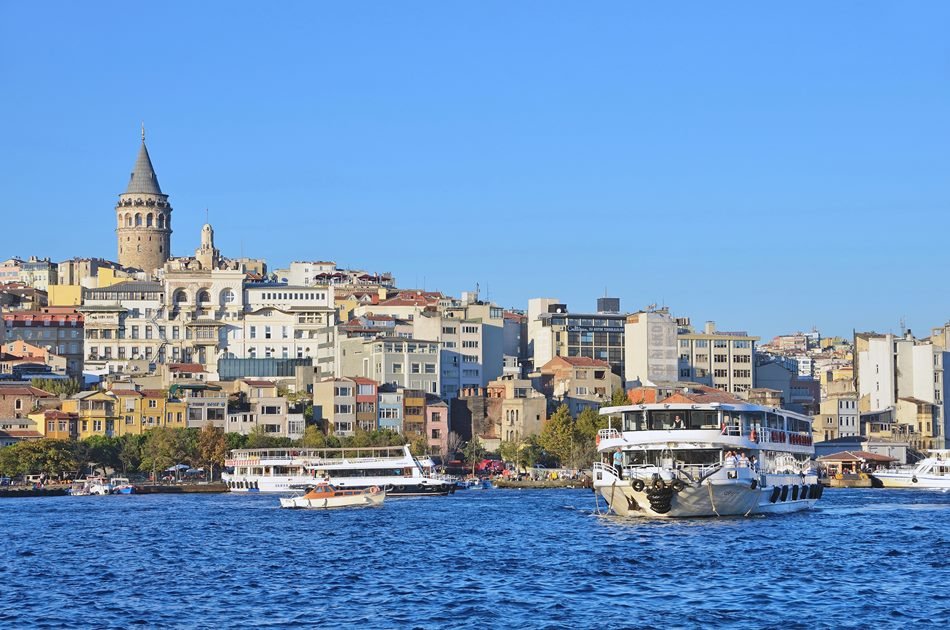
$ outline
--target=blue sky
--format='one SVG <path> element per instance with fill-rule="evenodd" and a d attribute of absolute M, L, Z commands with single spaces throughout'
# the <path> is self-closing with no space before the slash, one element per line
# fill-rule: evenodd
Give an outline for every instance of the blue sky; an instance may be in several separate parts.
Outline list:
<path fill-rule="evenodd" d="M 207 207 L 223 253 L 265 257 L 273 268 L 295 259 L 332 259 L 343 265 L 395 273 L 400 284 L 457 293 L 479 283 L 485 295 L 506 306 L 525 307 L 528 297 L 557 296 L 575 310 L 588 310 L 605 290 L 629 309 L 665 302 L 676 313 L 765 336 L 818 326 L 826 334 L 850 334 L 852 329 L 894 330 L 901 317 L 919 334 L 950 319 L 946 246 L 950 217 L 950 2 L 744 2 L 612 3 L 522 2 L 154 3 L 5 3 L 0 4 L 0 256 L 116 256 L 113 207 L 134 162 L 142 119 L 159 179 L 174 208 L 173 252 L 182 256 L 195 249 Z"/>

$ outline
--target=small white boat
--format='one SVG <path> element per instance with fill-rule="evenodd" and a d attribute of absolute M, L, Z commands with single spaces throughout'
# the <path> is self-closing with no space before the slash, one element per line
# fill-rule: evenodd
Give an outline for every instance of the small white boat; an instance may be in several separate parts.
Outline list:
<path fill-rule="evenodd" d="M 941 489 L 950 489 L 950 450 L 931 450 L 926 458 L 918 462 L 915 466 L 881 470 L 872 473 L 872 477 L 877 480 L 886 488 Z"/>
<path fill-rule="evenodd" d="M 282 508 L 314 509 L 327 509 L 351 507 L 365 507 L 382 505 L 386 496 L 386 490 L 375 486 L 367 489 L 341 490 L 327 483 L 322 483 L 307 487 L 304 494 L 279 499 Z"/>
<path fill-rule="evenodd" d="M 78 496 L 107 495 L 112 492 L 112 485 L 107 481 L 100 477 L 90 477 L 80 480 L 74 481 L 70 489 L 70 496 Z"/>

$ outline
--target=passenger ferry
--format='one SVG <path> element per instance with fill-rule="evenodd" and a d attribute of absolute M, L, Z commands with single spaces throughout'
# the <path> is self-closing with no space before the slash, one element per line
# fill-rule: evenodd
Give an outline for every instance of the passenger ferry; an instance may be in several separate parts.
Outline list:
<path fill-rule="evenodd" d="M 232 472 L 223 473 L 222 478 L 230 490 L 236 492 L 290 492 L 304 485 L 326 482 L 339 489 L 361 489 L 375 487 L 384 488 L 389 496 L 444 495 L 454 492 L 456 483 L 427 474 L 410 452 L 409 445 L 395 447 L 381 447 L 322 449 L 290 448 L 282 449 L 234 449 L 225 464 Z"/>
<path fill-rule="evenodd" d="M 911 467 L 881 470 L 871 473 L 872 477 L 877 480 L 886 488 L 941 489 L 950 488 L 950 450 L 932 450 L 927 457 Z"/>
<path fill-rule="evenodd" d="M 749 404 L 710 387 L 693 385 L 667 390 L 667 396 L 653 403 L 602 408 L 600 413 L 609 417 L 609 426 L 598 433 L 598 450 L 604 461 L 594 463 L 594 489 L 606 500 L 611 512 L 622 516 L 675 517 L 719 516 L 793 512 L 811 508 L 823 494 L 812 459 L 814 453 L 810 417 L 785 410 Z"/>

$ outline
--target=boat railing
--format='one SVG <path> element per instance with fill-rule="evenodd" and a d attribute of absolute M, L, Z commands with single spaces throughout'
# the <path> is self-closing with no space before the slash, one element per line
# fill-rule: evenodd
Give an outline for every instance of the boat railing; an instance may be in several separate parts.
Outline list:
<path fill-rule="evenodd" d="M 613 466 L 609 464 L 601 462 L 594 462 L 592 468 L 596 478 L 597 473 L 607 473 L 613 475 L 614 477 L 621 478 L 622 476 L 620 472 Z"/>
<path fill-rule="evenodd" d="M 617 439 L 621 437 L 620 433 L 617 429 L 613 428 L 607 428 L 603 429 L 600 429 L 597 434 L 598 442 L 602 440 Z"/>

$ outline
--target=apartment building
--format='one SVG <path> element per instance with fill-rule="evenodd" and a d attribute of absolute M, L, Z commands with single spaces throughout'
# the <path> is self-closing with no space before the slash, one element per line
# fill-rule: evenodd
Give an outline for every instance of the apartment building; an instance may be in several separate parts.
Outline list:
<path fill-rule="evenodd" d="M 558 356 L 545 363 L 532 377 L 535 387 L 558 404 L 567 404 L 572 415 L 576 415 L 586 408 L 598 408 L 609 400 L 615 390 L 623 388 L 620 377 L 612 371 L 610 364 L 605 361 L 583 357 L 564 357 Z"/>
<path fill-rule="evenodd" d="M 437 342 L 393 337 L 380 337 L 374 339 L 352 338 L 340 340 L 340 375 L 350 377 L 358 376 L 370 379 L 379 383 L 419 390 L 437 395 L 440 391 L 440 347 Z"/>
<path fill-rule="evenodd" d="M 680 329 L 677 336 L 678 346 L 679 380 L 690 381 L 708 385 L 733 394 L 741 394 L 756 386 L 754 365 L 755 347 L 759 337 L 751 336 L 744 332 L 733 332 L 717 331 L 714 322 L 707 322 L 702 333 L 688 328 Z"/>
<path fill-rule="evenodd" d="M 624 374 L 624 328 L 627 316 L 620 313 L 619 299 L 613 298 L 599 298 L 596 313 L 570 313 L 566 305 L 553 298 L 536 298 L 529 300 L 527 319 L 528 351 L 530 358 L 530 368 L 535 371 L 557 356 L 572 358 L 577 357 L 606 361 L 614 372 L 619 375 Z"/>

